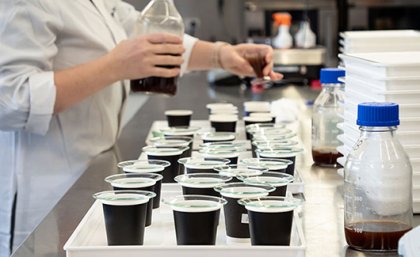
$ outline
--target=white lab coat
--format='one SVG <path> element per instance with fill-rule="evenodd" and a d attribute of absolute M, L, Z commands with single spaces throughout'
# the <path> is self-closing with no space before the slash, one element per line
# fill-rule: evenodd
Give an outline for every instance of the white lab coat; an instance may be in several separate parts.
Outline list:
<path fill-rule="evenodd" d="M 58 201 L 86 168 L 93 157 L 111 148 L 115 143 L 120 130 L 120 121 L 125 99 L 129 91 L 128 82 L 119 82 L 109 86 L 78 104 L 59 114 L 53 116 L 53 108 L 56 94 L 53 76 L 53 71 L 60 70 L 84 63 L 104 55 L 133 31 L 137 14 L 133 7 L 119 0 L 93 0 L 96 7 L 88 0 L 0 0 L 0 186 L 0 257 L 8 256 L 11 213 L 13 198 L 17 190 L 17 203 L 15 233 L 15 246 L 21 243 Z M 185 36 L 184 44 L 187 50 L 183 60 L 188 60 L 195 41 L 193 37 Z M 186 69 L 187 63 L 183 63 L 182 72 Z"/>

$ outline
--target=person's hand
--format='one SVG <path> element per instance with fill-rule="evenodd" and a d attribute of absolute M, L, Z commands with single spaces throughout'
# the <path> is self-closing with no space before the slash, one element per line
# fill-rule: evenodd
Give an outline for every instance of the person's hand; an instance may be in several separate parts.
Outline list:
<path fill-rule="evenodd" d="M 264 57 L 266 65 L 263 70 L 263 75 L 268 76 L 273 80 L 278 80 L 283 78 L 282 74 L 274 72 L 273 70 L 273 50 L 270 46 L 266 45 L 252 44 L 240 44 L 234 46 L 230 45 L 222 46 L 219 53 L 219 59 L 222 67 L 226 70 L 235 74 L 243 76 L 254 76 L 256 75 L 253 68 L 247 60 L 245 56 L 252 54 L 258 54 Z"/>
<path fill-rule="evenodd" d="M 108 55 L 110 64 L 110 68 L 109 72 L 113 73 L 116 80 L 129 79 L 140 79 L 152 76 L 165 77 L 175 77 L 180 74 L 180 70 L 179 66 L 183 63 L 182 55 L 185 50 L 182 44 L 182 39 L 174 35 L 168 34 L 150 34 L 137 37 L 137 38 L 123 41 L 116 46 Z"/>

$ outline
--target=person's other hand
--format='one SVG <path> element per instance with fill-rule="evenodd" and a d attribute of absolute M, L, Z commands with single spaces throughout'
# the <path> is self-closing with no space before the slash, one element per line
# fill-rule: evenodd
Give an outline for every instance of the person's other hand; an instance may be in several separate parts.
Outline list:
<path fill-rule="evenodd" d="M 165 77 L 177 77 L 180 73 L 180 66 L 183 62 L 182 55 L 185 50 L 182 44 L 182 38 L 169 34 L 148 34 L 133 39 L 125 40 L 118 44 L 108 55 L 111 66 L 110 72 L 112 72 L 117 80 L 128 79 L 140 79 L 152 76 Z"/>
<path fill-rule="evenodd" d="M 273 80 L 278 80 L 283 78 L 282 74 L 274 72 L 273 70 L 273 50 L 270 46 L 266 45 L 252 44 L 240 44 L 234 46 L 230 45 L 222 46 L 219 53 L 219 59 L 222 67 L 226 70 L 238 75 L 247 76 L 254 76 L 256 75 L 253 68 L 247 60 L 245 56 L 252 54 L 258 54 L 264 57 L 266 65 L 263 70 L 263 75 L 268 76 Z"/>

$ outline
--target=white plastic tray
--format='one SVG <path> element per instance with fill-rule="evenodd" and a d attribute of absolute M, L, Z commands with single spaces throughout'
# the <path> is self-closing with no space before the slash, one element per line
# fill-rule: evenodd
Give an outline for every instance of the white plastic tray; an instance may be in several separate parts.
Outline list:
<path fill-rule="evenodd" d="M 345 99 L 353 99 L 353 101 L 362 102 L 370 101 L 383 102 L 394 102 L 400 104 L 418 104 L 420 99 L 420 90 L 400 91 L 385 92 L 377 91 L 372 90 L 364 88 L 355 88 L 349 87 L 345 89 Z M 355 93 L 359 95 L 358 97 L 355 97 Z M 359 93 L 362 91 L 364 93 Z M 420 71 L 420 65 L 419 68 Z"/>
<path fill-rule="evenodd" d="M 344 105 L 342 105 L 344 108 L 354 113 L 357 113 L 358 104 L 364 102 L 369 101 L 373 101 L 372 99 L 367 96 L 361 95 L 356 92 L 347 92 L 347 96 L 346 96 Z M 399 103 L 400 114 L 400 118 L 416 118 L 420 117 L 420 105 L 419 103 L 411 104 Z"/>
<path fill-rule="evenodd" d="M 370 45 L 380 45 L 385 44 L 389 45 L 398 44 L 420 44 L 420 32 L 415 30 L 376 30 L 374 31 L 349 31 L 340 33 L 341 41 L 346 44 L 363 45 L 365 44 Z"/>
<path fill-rule="evenodd" d="M 347 71 L 357 73 L 363 76 L 371 76 L 380 78 L 395 77 L 418 77 L 420 65 L 420 51 L 414 51 L 410 52 L 389 52 L 371 53 L 349 54 L 339 54 L 339 56 L 343 61 Z"/>
<path fill-rule="evenodd" d="M 219 224 L 217 237 L 215 246 L 177 246 L 176 241 L 172 210 L 169 207 L 162 204 L 158 210 L 154 210 L 152 226 L 146 228 L 144 246 L 107 246 L 105 228 L 103 216 L 102 207 L 99 202 L 95 202 L 64 246 L 67 253 L 67 257 L 92 257 L 96 256 L 105 257 L 113 257 L 117 256 L 130 257 L 146 256 L 163 257 L 215 257 L 253 257 L 257 256 L 272 257 L 304 257 L 306 246 L 301 221 L 298 215 L 295 213 L 292 231 L 291 246 L 252 246 L 249 244 L 232 244 L 228 245 L 226 241 L 224 219 L 223 211 L 221 211 L 221 219 Z M 162 198 L 175 195 L 181 194 L 180 187 L 163 185 Z"/>
<path fill-rule="evenodd" d="M 346 85 L 346 87 L 351 87 L 356 86 L 359 88 L 361 87 L 370 89 L 371 88 L 378 90 L 386 91 L 405 90 L 416 90 L 420 89 L 420 77 L 405 77 L 383 78 L 376 78 L 369 76 L 362 76 L 359 74 L 348 71 L 346 75 L 345 79 L 340 79 L 340 81 L 345 80 L 343 81 Z"/>

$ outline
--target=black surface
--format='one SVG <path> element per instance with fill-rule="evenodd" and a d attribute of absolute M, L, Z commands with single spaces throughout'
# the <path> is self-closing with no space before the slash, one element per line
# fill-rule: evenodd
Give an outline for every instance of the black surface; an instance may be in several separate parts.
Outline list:
<path fill-rule="evenodd" d="M 250 236 L 248 223 L 242 222 L 243 215 L 247 215 L 247 211 L 246 208 L 238 203 L 239 198 L 235 198 L 223 197 L 227 200 L 227 204 L 224 207 L 225 220 L 226 232 L 227 236 L 234 238 L 249 238 Z"/>

